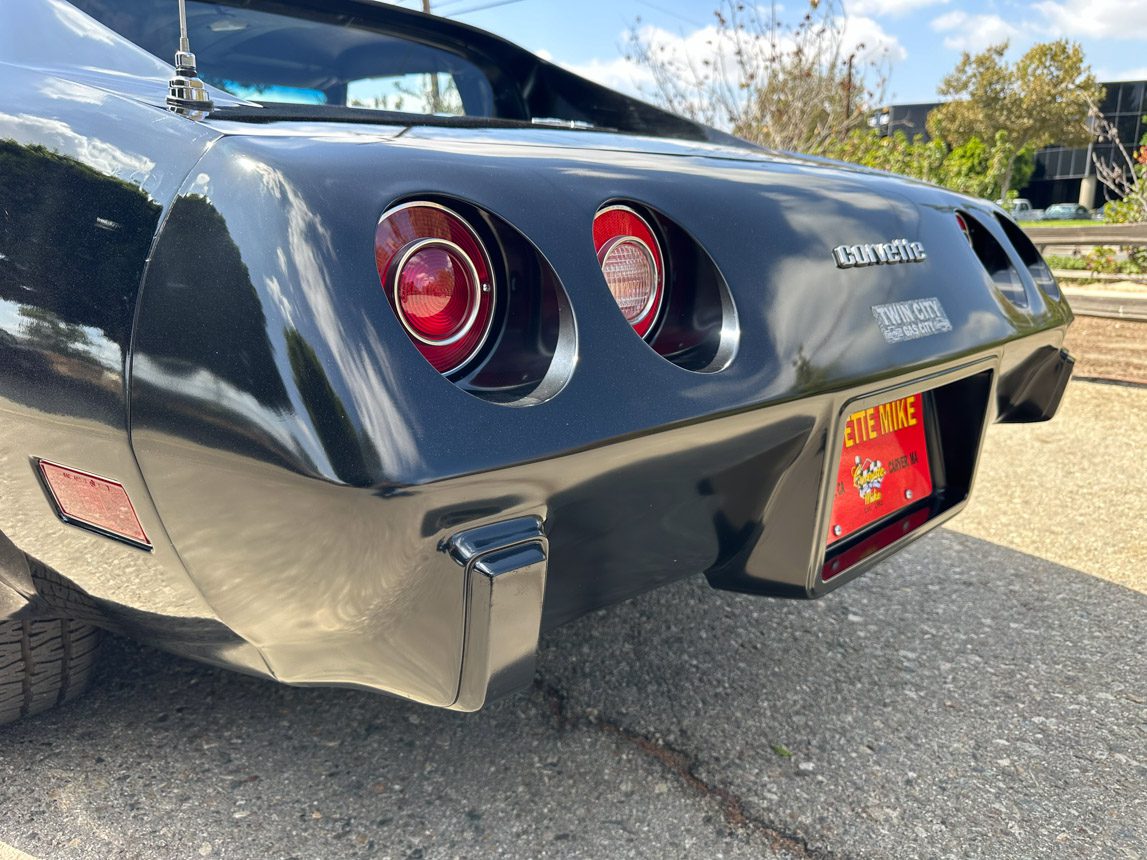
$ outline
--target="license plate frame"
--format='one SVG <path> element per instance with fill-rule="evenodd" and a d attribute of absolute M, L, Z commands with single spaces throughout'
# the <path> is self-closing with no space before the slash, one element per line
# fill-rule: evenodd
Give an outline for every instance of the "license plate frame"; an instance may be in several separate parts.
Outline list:
<path fill-rule="evenodd" d="M 791 591 L 779 588 L 768 593 L 797 593 L 813 599 L 822 597 L 860 576 L 903 546 L 951 519 L 966 507 L 972 488 L 986 431 L 992 419 L 1001 357 L 992 353 L 963 362 L 956 360 L 934 368 L 930 373 L 916 373 L 843 392 L 833 401 L 827 429 L 820 446 L 815 525 L 810 529 L 809 560 L 803 580 Z M 857 411 L 918 392 L 926 401 L 925 421 L 934 487 L 931 498 L 916 502 L 886 523 L 879 523 L 829 547 L 827 543 L 835 483 L 847 417 Z M 901 529 L 898 536 L 891 526 Z"/>

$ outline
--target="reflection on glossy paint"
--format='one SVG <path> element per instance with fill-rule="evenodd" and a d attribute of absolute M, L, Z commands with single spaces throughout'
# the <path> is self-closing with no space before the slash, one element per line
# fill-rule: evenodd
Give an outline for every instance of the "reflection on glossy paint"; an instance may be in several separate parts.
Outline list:
<path fill-rule="evenodd" d="M 173 393 L 164 425 L 197 442 L 247 451 L 261 459 L 290 465 L 297 470 L 357 485 L 368 485 L 378 480 L 381 468 L 374 444 L 349 421 L 351 413 L 333 387 L 315 350 L 289 321 L 295 312 L 310 318 L 310 309 L 294 292 L 289 298 L 278 289 L 279 280 L 326 282 L 317 257 L 306 248 L 305 212 L 298 216 L 288 249 L 279 246 L 274 257 L 280 273 L 263 278 L 275 287 L 271 304 L 263 304 L 226 222 L 204 195 L 192 194 L 177 200 L 166 223 L 165 239 L 157 245 L 149 276 L 164 299 L 148 306 L 147 323 L 138 338 L 135 377 L 140 395 L 146 399 L 163 390 Z M 276 186 L 271 190 L 280 199 L 292 200 L 291 190 Z M 269 317 L 281 312 L 287 325 Z M 289 391 L 283 378 L 293 380 Z"/>
<path fill-rule="evenodd" d="M 114 45 L 116 38 L 114 33 L 108 29 L 63 0 L 48 0 L 49 7 L 59 23 L 72 33 L 80 38 L 108 45 Z"/>
<path fill-rule="evenodd" d="M 155 166 L 154 161 L 141 155 L 129 152 L 115 145 L 102 140 L 77 133 L 65 121 L 22 114 L 18 115 L 0 112 L 0 140 L 19 141 L 37 141 L 37 146 L 45 146 L 52 151 L 69 153 L 76 162 L 102 174 L 128 179 L 151 171 Z"/>
<path fill-rule="evenodd" d="M 121 357 L 118 349 L 104 338 L 102 332 L 93 328 L 65 322 L 48 309 L 29 305 L 20 305 L 16 311 L 22 319 L 18 336 L 34 349 L 64 359 L 95 366 L 104 371 L 110 371 L 115 378 L 119 375 Z"/>
<path fill-rule="evenodd" d="M 84 411 L 88 404 L 97 404 L 105 420 L 113 422 L 122 396 L 122 372 L 127 349 L 135 291 L 160 210 L 143 192 L 126 182 L 105 176 L 88 164 L 40 145 L 22 145 L 10 139 L 0 141 L 0 207 L 6 215 L 0 221 L 0 347 L 41 386 L 26 385 L 25 397 L 52 412 Z M 73 143 L 76 137 L 64 122 L 23 122 L 23 131 L 51 138 L 62 128 Z M 100 149 L 96 140 L 82 152 L 100 168 L 114 172 L 118 167 L 102 156 L 119 149 L 111 146 Z M 52 385 L 88 389 L 88 394 L 44 399 Z M 0 114 L 0 134 L 13 130 L 3 124 L 11 116 Z M 151 163 L 125 156 L 127 163 Z"/>
<path fill-rule="evenodd" d="M 135 357 L 133 368 L 137 389 L 144 397 L 157 390 L 172 391 L 170 410 L 163 423 L 165 427 L 199 443 L 242 450 L 247 455 L 261 460 L 293 465 L 300 471 L 317 476 L 329 472 L 321 443 L 306 421 L 294 413 L 271 409 L 253 394 L 203 368 L 192 369 L 185 363 L 173 372 L 171 362 L 140 354 Z"/>
<path fill-rule="evenodd" d="M 48 78 L 43 80 L 39 87 L 39 93 L 48 99 L 68 101 L 93 105 L 102 105 L 108 99 L 109 94 L 93 88 L 56 78 Z"/>
<path fill-rule="evenodd" d="M 284 237 L 286 244 L 275 247 L 273 284 L 279 288 L 278 299 L 290 318 L 296 315 L 305 318 L 318 329 L 327 357 L 339 371 L 335 384 L 344 386 L 372 448 L 381 462 L 382 474 L 393 474 L 410 465 L 410 458 L 418 449 L 409 427 L 390 419 L 397 406 L 389 401 L 400 388 L 384 380 L 389 371 L 383 350 L 372 348 L 372 341 L 358 339 L 354 334 L 361 326 L 361 320 L 339 313 L 343 304 L 329 275 L 330 264 L 336 257 L 335 242 L 321 215 L 282 173 L 269 165 L 248 160 L 239 162 L 242 169 L 257 174 L 262 192 L 274 200 L 281 222 L 269 226 L 268 235 Z"/>
<path fill-rule="evenodd" d="M 376 451 L 370 441 L 357 431 L 349 418 L 347 409 L 334 390 L 315 351 L 302 337 L 297 330 L 291 329 L 285 333 L 288 354 L 296 385 L 312 424 L 322 443 L 337 477 L 345 483 L 360 486 L 368 486 L 377 480 L 381 470 Z"/>
<path fill-rule="evenodd" d="M 167 300 L 153 311 L 165 333 L 162 338 L 144 340 L 136 348 L 152 362 L 163 366 L 169 374 L 190 374 L 202 370 L 244 392 L 269 409 L 279 412 L 290 410 L 290 400 L 280 375 L 276 372 L 264 312 L 239 249 L 231 237 L 226 222 L 205 198 L 193 194 L 180 199 L 170 210 L 165 235 L 180 237 L 157 248 L 151 277 L 168 286 Z"/>
<path fill-rule="evenodd" d="M 164 300 L 151 306 L 148 320 L 162 331 L 162 336 L 151 338 L 152 326 L 146 327 L 136 343 L 135 378 L 141 392 L 162 390 L 174 393 L 168 425 L 191 438 L 223 447 L 238 447 L 262 459 L 295 464 L 304 472 L 317 473 L 331 470 L 320 440 L 299 416 L 278 368 L 267 319 L 248 270 L 223 218 L 203 195 L 188 195 L 174 205 L 167 221 L 168 238 L 157 246 L 149 275 L 163 292 Z M 182 241 L 185 236 L 195 236 L 195 242 Z"/>
<path fill-rule="evenodd" d="M 108 340 L 101 330 L 65 321 L 48 308 L 0 299 L 0 363 L 8 373 L 0 377 L 0 404 L 5 399 L 19 401 L 44 413 L 66 414 L 84 414 L 96 405 L 110 421 L 116 412 L 122 396 L 121 357 L 119 346 Z"/>

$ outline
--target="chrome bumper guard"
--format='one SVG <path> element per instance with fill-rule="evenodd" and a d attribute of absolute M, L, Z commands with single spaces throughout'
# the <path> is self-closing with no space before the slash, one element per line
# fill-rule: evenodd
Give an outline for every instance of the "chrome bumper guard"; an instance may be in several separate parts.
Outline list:
<path fill-rule="evenodd" d="M 458 694 L 450 709 L 462 711 L 477 711 L 489 700 L 529 684 L 533 679 L 542 614 L 548 556 L 548 544 L 542 519 L 530 516 L 468 530 L 453 536 L 443 548 L 465 571 L 466 609 L 463 651 Z"/>

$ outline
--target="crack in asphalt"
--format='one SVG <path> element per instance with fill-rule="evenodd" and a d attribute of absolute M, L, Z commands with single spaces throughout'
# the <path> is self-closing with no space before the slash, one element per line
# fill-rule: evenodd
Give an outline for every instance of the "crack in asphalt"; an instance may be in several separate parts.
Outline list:
<path fill-rule="evenodd" d="M 1072 379 L 1075 381 L 1084 382 L 1095 384 L 1106 385 L 1136 389 L 1147 389 L 1147 382 L 1123 379 L 1109 376 L 1099 376 L 1073 375 Z"/>
<path fill-rule="evenodd" d="M 835 860 L 836 854 L 814 849 L 803 836 L 784 829 L 752 813 L 743 799 L 730 789 L 707 781 L 698 775 L 696 756 L 627 728 L 617 721 L 591 711 L 572 713 L 565 693 L 557 686 L 546 682 L 540 677 L 535 680 L 535 688 L 542 694 L 546 707 L 562 732 L 582 728 L 594 729 L 626 743 L 667 770 L 689 789 L 711 801 L 717 806 L 729 826 L 763 839 L 774 851 L 782 852 L 803 860 Z"/>

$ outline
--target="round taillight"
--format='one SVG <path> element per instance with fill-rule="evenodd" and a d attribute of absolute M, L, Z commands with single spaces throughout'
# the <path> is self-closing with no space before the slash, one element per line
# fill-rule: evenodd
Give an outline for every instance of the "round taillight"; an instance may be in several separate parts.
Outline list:
<path fill-rule="evenodd" d="M 608 287 L 624 317 L 641 337 L 647 337 L 652 333 L 660 312 L 664 296 L 664 263 L 659 244 L 649 224 L 631 208 L 624 206 L 610 206 L 598 212 L 593 224 L 593 233 L 596 252 Z"/>
<path fill-rule="evenodd" d="M 438 371 L 447 375 L 470 362 L 485 343 L 493 321 L 495 295 L 489 259 L 477 234 L 461 217 L 439 204 L 419 201 L 394 208 L 383 215 L 376 231 L 376 262 L 381 282 L 393 309 L 415 346 Z"/>

